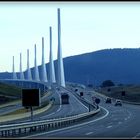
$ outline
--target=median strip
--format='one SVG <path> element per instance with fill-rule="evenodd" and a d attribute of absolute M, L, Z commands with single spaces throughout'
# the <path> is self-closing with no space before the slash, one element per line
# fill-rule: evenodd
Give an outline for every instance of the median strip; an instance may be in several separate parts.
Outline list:
<path fill-rule="evenodd" d="M 18 100 L 10 102 L 0 105 L 0 108 L 2 108 L 13 105 L 17 104 L 21 102 L 21 100 Z"/>
<path fill-rule="evenodd" d="M 4 122 L 9 121 L 20 119 L 27 117 L 30 117 L 31 113 L 30 112 L 26 112 L 24 113 L 14 114 L 10 115 L 0 116 L 0 122 Z M 52 106 L 53 102 L 50 102 L 48 105 L 40 109 L 38 109 L 34 111 L 34 115 L 36 115 L 42 113 L 46 111 Z"/>

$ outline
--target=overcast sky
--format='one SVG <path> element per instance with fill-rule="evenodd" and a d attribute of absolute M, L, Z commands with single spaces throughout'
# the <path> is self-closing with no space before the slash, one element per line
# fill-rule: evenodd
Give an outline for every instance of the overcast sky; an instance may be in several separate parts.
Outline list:
<path fill-rule="evenodd" d="M 15 68 L 16 72 L 19 72 L 19 65 L 20 51 L 22 54 L 23 71 L 25 71 L 27 67 L 27 48 L 30 52 L 30 67 L 34 67 L 34 45 L 37 44 L 37 64 L 40 65 L 41 61 L 42 49 L 41 38 L 44 37 L 45 41 L 45 62 L 48 63 L 49 59 L 49 27 L 52 26 L 52 36 L 53 40 L 52 44 L 53 50 L 53 57 L 55 61 L 57 58 L 57 46 L 58 42 L 57 35 L 57 8 L 60 8 L 61 18 L 61 38 L 62 54 L 63 58 L 69 56 L 91 52 L 103 49 L 112 48 L 140 48 L 140 2 L 0 2 L 0 72 L 6 72 L 4 71 L 12 72 L 12 56 L 16 57 L 15 58 Z"/>

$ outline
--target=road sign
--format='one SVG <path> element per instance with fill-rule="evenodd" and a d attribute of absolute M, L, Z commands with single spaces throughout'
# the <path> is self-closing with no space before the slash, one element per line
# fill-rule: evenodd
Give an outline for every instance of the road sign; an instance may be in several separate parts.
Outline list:
<path fill-rule="evenodd" d="M 40 95 L 41 97 L 40 93 L 40 89 L 22 89 L 22 106 L 26 107 L 30 107 L 31 111 L 31 121 L 33 121 L 33 108 L 32 107 L 36 106 L 40 106 L 41 102 L 41 98 Z"/>
<path fill-rule="evenodd" d="M 80 96 L 83 96 L 83 92 L 80 92 Z"/>
<path fill-rule="evenodd" d="M 22 106 L 28 107 L 33 106 L 40 106 L 41 98 L 40 99 L 41 94 L 40 96 L 40 90 L 38 89 L 22 89 Z"/>

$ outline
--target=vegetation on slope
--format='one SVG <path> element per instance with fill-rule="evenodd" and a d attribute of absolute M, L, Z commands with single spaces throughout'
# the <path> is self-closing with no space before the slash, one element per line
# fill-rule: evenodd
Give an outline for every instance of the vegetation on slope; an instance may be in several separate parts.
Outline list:
<path fill-rule="evenodd" d="M 21 88 L 17 87 L 16 86 L 7 84 L 0 82 L 0 104 L 1 104 L 11 101 L 21 98 L 21 92 L 22 92 Z"/>
<path fill-rule="evenodd" d="M 124 85 L 122 86 L 118 86 L 106 87 L 98 89 L 97 92 L 104 94 L 104 95 L 118 99 L 124 100 L 130 102 L 135 102 L 140 103 L 140 85 Z"/>

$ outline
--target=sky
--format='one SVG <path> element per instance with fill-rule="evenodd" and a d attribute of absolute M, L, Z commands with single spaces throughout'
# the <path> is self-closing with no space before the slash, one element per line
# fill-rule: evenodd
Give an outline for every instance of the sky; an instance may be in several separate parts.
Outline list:
<path fill-rule="evenodd" d="M 42 51 L 42 37 L 44 37 L 45 57 L 45 63 L 49 63 L 49 52 L 50 48 L 49 43 L 49 27 L 52 26 L 52 41 L 53 57 L 55 61 L 57 58 L 58 37 L 57 34 L 57 8 L 60 8 L 61 20 L 61 40 L 62 54 L 63 58 L 67 57 L 96 51 L 104 49 L 117 48 L 140 48 L 140 2 L 66 2 L 59 1 L 55 2 L 0 2 L 0 72 L 12 72 L 12 57 L 15 56 L 15 71 L 19 72 L 20 53 L 22 53 L 22 68 L 24 72 L 27 68 L 27 48 L 30 52 L 30 67 L 34 67 L 34 46 L 36 43 L 37 49 L 37 65 L 41 65 Z"/>

